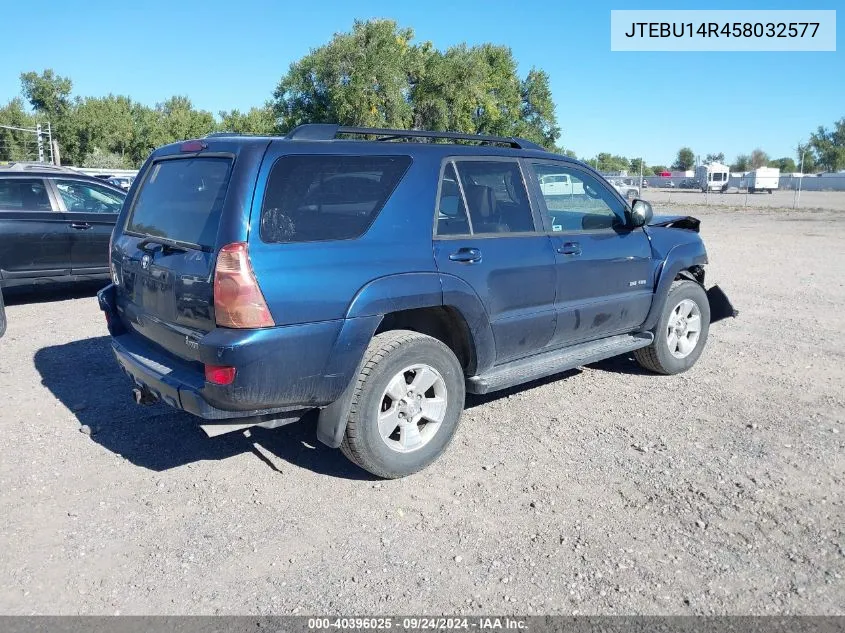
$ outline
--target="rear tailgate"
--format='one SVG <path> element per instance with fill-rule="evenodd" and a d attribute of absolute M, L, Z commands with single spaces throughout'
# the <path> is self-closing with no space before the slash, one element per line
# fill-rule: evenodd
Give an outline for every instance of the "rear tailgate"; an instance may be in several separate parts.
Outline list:
<path fill-rule="evenodd" d="M 198 339 L 215 327 L 213 280 L 216 252 L 221 244 L 244 239 L 257 167 L 269 142 L 257 145 L 253 140 L 244 150 L 230 140 L 225 143 L 203 142 L 203 151 L 184 153 L 177 147 L 155 153 L 146 166 L 132 200 L 116 227 L 111 254 L 117 312 L 125 329 L 159 345 L 169 352 L 189 361 L 198 360 Z"/>

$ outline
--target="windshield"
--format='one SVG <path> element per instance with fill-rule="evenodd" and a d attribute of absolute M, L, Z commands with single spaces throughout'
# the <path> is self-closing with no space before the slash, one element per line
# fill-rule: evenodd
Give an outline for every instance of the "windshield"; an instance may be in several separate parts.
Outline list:
<path fill-rule="evenodd" d="M 139 235 L 158 237 L 209 248 L 215 245 L 221 210 L 227 189 L 232 162 L 229 158 L 206 157 L 198 158 L 165 160 L 154 164 L 148 173 L 141 187 L 126 228 L 127 232 Z"/>

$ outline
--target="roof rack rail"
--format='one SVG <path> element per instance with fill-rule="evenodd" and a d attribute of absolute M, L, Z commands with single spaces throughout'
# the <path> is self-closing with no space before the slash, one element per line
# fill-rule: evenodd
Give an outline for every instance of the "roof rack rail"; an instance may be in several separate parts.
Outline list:
<path fill-rule="evenodd" d="M 477 141 L 481 143 L 502 144 L 519 149 L 528 149 L 546 151 L 543 147 L 530 141 L 515 137 L 505 137 L 454 132 L 446 132 L 419 130 L 408 130 L 346 126 L 342 126 L 335 124 L 303 124 L 291 130 L 285 138 L 292 140 L 331 140 L 340 135 L 369 135 L 378 136 L 378 141 L 388 141 L 403 138 L 422 138 Z"/>
<path fill-rule="evenodd" d="M 222 131 L 220 132 L 215 132 L 206 134 L 202 138 L 230 137 L 262 137 L 277 136 L 272 134 L 258 134 L 246 133 L 230 132 Z"/>
<path fill-rule="evenodd" d="M 31 171 L 54 171 L 60 173 L 80 173 L 71 167 L 54 165 L 50 163 L 28 162 L 14 162 L 2 167 L 8 171 L 18 172 Z"/>

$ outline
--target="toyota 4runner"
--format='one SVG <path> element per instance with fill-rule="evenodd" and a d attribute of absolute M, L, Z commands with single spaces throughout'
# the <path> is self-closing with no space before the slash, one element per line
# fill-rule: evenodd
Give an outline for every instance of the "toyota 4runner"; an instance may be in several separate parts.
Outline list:
<path fill-rule="evenodd" d="M 112 283 L 99 293 L 118 363 L 133 381 L 135 399 L 140 405 L 160 401 L 198 416 L 209 436 L 252 426 L 277 427 L 319 408 L 317 437 L 378 477 L 400 477 L 422 469 L 441 454 L 454 436 L 467 393 L 485 394 L 628 352 L 654 373 L 675 374 L 689 369 L 703 353 L 711 323 L 736 313 L 718 286 L 704 291 L 706 252 L 694 217 L 653 218 L 650 203 L 638 199 L 629 203 L 591 167 L 520 139 L 450 133 L 356 128 L 314 124 L 300 126 L 285 137 L 253 137 L 219 134 L 158 148 L 145 162 L 116 223 L 109 248 Z M 542 186 L 550 175 L 573 183 L 565 192 Z"/>

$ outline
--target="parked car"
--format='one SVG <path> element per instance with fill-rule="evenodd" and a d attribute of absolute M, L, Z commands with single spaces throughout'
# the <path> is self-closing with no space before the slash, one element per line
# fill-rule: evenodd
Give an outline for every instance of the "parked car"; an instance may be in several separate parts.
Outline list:
<path fill-rule="evenodd" d="M 699 188 L 698 182 L 693 178 L 684 178 L 679 184 L 679 188 L 684 189 L 695 189 Z"/>
<path fill-rule="evenodd" d="M 113 185 L 122 189 L 127 190 L 130 188 L 134 178 L 127 176 L 116 176 L 108 179 L 108 182 Z"/>
<path fill-rule="evenodd" d="M 126 194 L 123 190 L 70 169 L 45 165 L 20 164 L 0 169 L 0 287 L 103 278 L 109 278 L 108 256 L 110 235 Z"/>
<path fill-rule="evenodd" d="M 611 183 L 616 190 L 624 197 L 629 200 L 632 200 L 640 196 L 640 190 L 638 186 L 618 180 L 612 180 Z"/>
<path fill-rule="evenodd" d="M 195 415 L 208 435 L 256 426 L 274 427 L 299 419 L 305 411 L 319 409 L 317 437 L 377 477 L 400 477 L 422 469 L 447 449 L 461 416 L 466 393 L 493 392 L 630 351 L 642 366 L 658 373 L 675 374 L 689 369 L 703 352 L 711 323 L 736 313 L 719 287 L 704 290 L 707 256 L 696 219 L 684 216 L 654 218 L 648 201 L 626 201 L 601 175 L 584 163 L 548 152 L 526 140 L 433 132 L 380 130 L 322 125 L 302 125 L 283 138 L 216 135 L 157 148 L 146 161 L 115 226 L 110 256 L 113 282 L 98 294 L 118 365 L 130 378 L 136 403 L 162 402 Z M 567 174 L 585 195 L 544 195 L 540 183 L 549 175 Z M 463 143 L 388 142 L 422 137 L 467 141 Z M 377 136 L 382 140 L 342 140 L 349 134 Z"/>
<path fill-rule="evenodd" d="M 671 180 L 667 179 L 662 183 L 663 188 L 676 188 L 676 187 L 675 183 Z"/>

